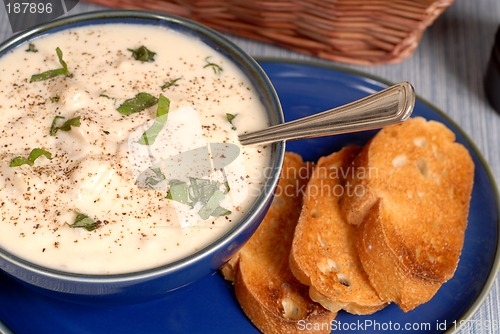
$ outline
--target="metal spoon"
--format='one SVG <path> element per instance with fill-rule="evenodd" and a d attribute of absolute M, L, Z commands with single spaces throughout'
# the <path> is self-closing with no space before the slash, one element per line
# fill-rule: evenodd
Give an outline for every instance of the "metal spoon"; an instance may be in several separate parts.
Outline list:
<path fill-rule="evenodd" d="M 411 84 L 407 82 L 402 82 L 356 101 L 313 115 L 270 127 L 266 129 L 250 133 L 243 134 L 238 137 L 242 145 L 271 143 L 277 141 L 316 137 L 375 129 L 404 121 L 409 118 L 413 110 L 415 102 L 415 93 Z"/>

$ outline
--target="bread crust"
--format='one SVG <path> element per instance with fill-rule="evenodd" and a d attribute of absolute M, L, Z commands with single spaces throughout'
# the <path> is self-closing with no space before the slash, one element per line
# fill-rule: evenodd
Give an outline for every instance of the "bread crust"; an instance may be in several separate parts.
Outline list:
<path fill-rule="evenodd" d="M 371 282 L 381 298 L 388 302 L 394 301 L 406 312 L 431 299 L 441 285 L 454 275 L 463 245 L 474 174 L 474 164 L 466 148 L 455 142 L 455 135 L 441 123 L 415 118 L 398 125 L 382 129 L 363 149 L 353 163 L 357 170 L 373 170 L 369 177 L 360 177 L 361 173 L 349 176 L 346 182 L 349 186 L 364 190 L 359 196 L 342 196 L 341 209 L 348 223 L 359 225 L 358 242 L 358 254 Z"/>
<path fill-rule="evenodd" d="M 285 162 L 276 193 L 270 208 L 263 221 L 255 233 L 239 252 L 237 262 L 232 261 L 226 269 L 225 277 L 234 277 L 235 294 L 244 312 L 259 330 L 265 333 L 329 333 L 331 321 L 335 318 L 336 313 L 328 311 L 308 297 L 307 287 L 302 284 L 294 277 L 289 268 L 288 261 L 294 231 L 299 215 L 302 202 L 302 194 L 308 178 L 309 168 L 297 154 L 286 153 Z M 305 328 L 299 327 L 299 321 L 309 325 Z M 319 328 L 323 330 L 306 331 L 306 328 Z"/>
<path fill-rule="evenodd" d="M 431 299 L 444 282 L 430 278 L 423 279 L 417 275 L 408 268 L 404 266 L 399 254 L 390 246 L 391 242 L 385 232 L 383 219 L 380 214 L 378 202 L 360 226 L 358 230 L 357 247 L 359 256 L 365 270 L 369 275 L 370 281 L 379 295 L 381 299 L 390 302 L 394 301 L 402 310 L 406 312 Z"/>
<path fill-rule="evenodd" d="M 354 314 L 371 314 L 383 308 L 386 304 L 379 297 L 371 285 L 358 257 L 356 246 L 356 227 L 345 222 L 340 210 L 338 202 L 344 190 L 342 183 L 344 174 L 350 173 L 351 162 L 359 150 L 359 147 L 346 147 L 340 151 L 320 159 L 307 186 L 299 221 L 297 225 L 290 255 L 290 268 L 299 281 L 310 286 L 309 293 L 311 298 L 330 310 L 336 312 L 342 309 Z"/>

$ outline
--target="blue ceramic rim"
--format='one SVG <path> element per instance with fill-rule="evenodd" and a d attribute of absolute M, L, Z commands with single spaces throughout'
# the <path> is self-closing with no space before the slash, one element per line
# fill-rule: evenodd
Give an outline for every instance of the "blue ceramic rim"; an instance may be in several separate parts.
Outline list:
<path fill-rule="evenodd" d="M 488 277 L 482 289 L 476 299 L 467 308 L 457 320 L 457 324 L 462 324 L 454 328 L 450 328 L 443 333 L 458 333 L 465 323 L 473 317 L 485 300 L 494 285 L 500 269 L 500 242 L 497 242 L 493 263 L 490 269 Z M 498 187 L 493 174 L 489 165 L 479 149 L 469 136 L 460 126 L 443 111 L 433 104 L 417 95 L 417 101 L 425 105 L 430 108 L 442 117 L 454 127 L 454 131 L 457 131 L 463 137 L 474 153 L 484 169 L 492 186 L 497 206 L 497 214 L 500 218 L 500 195 Z M 374 75 L 369 74 L 353 69 L 338 66 L 334 64 L 319 60 L 307 60 L 287 59 L 271 57 L 256 57 L 257 61 L 261 62 L 293 64 L 310 66 L 323 68 L 355 75 L 370 79 L 388 86 L 394 85 L 394 83 Z M 500 219 L 497 223 L 497 240 L 500 240 Z"/>
<path fill-rule="evenodd" d="M 62 18 L 36 26 L 11 38 L 0 44 L 0 57 L 21 44 L 47 34 L 74 27 L 98 24 L 129 23 L 136 24 L 149 24 L 157 26 L 171 27 L 173 30 L 182 32 L 198 38 L 203 42 L 230 59 L 246 74 L 253 85 L 261 92 L 260 96 L 264 105 L 274 112 L 268 114 L 271 125 L 283 123 L 284 117 L 277 94 L 270 80 L 257 62 L 238 46 L 214 30 L 190 20 L 167 14 L 138 10 L 106 10 L 85 13 Z M 195 253 L 179 260 L 154 268 L 130 273 L 106 275 L 81 274 L 61 271 L 34 264 L 7 252 L 0 247 L 0 257 L 17 266 L 44 276 L 76 283 L 99 284 L 142 281 L 151 279 L 175 272 L 188 267 L 201 260 L 206 259 L 229 247 L 233 240 L 237 239 L 258 217 L 264 211 L 276 188 L 283 163 L 285 150 L 285 141 L 272 144 L 272 168 L 270 176 L 267 180 L 262 193 L 251 208 L 246 216 L 231 229 L 219 238 Z"/>

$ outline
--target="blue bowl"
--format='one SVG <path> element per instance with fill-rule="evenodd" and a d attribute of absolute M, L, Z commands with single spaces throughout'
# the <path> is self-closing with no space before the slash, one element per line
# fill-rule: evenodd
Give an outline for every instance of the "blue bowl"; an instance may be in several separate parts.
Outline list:
<path fill-rule="evenodd" d="M 189 284 L 213 273 L 229 259 L 249 238 L 262 220 L 271 202 L 279 177 L 282 166 L 285 148 L 284 141 L 272 145 L 271 162 L 271 170 L 265 184 L 264 189 L 245 217 L 223 236 L 206 247 L 187 257 L 172 263 L 148 270 L 124 274 L 106 275 L 75 274 L 47 268 L 31 263 L 8 252 L 0 247 L 0 269 L 33 289 L 52 297 L 81 303 L 92 302 L 130 302 L 144 300 L 159 296 Z M 257 63 L 245 52 L 217 32 L 191 21 L 178 17 L 143 11 L 101 11 L 68 17 L 35 27 L 14 37 L 0 45 L 0 58 L 20 44 L 40 36 L 71 28 L 99 24 L 114 24 L 118 23 L 151 25 L 164 27 L 196 37 L 234 62 L 248 78 L 255 88 L 266 110 L 271 125 L 282 123 L 284 119 L 278 97 L 269 79 Z"/>

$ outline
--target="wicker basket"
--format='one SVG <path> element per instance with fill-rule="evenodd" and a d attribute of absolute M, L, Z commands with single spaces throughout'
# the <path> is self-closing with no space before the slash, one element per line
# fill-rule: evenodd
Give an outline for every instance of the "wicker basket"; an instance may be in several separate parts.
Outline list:
<path fill-rule="evenodd" d="M 413 53 L 417 46 L 425 29 L 451 4 L 454 0 L 251 0 L 94 0 L 86 1 L 117 8 L 142 9 L 164 12 L 191 19 L 221 31 L 240 36 L 267 42 L 297 51 L 330 60 L 353 64 L 374 65 L 399 62 Z"/>

